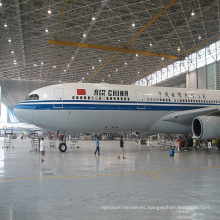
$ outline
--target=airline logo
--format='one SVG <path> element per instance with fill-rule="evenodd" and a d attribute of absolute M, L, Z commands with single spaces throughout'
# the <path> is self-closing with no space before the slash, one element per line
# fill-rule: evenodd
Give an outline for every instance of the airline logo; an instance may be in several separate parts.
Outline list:
<path fill-rule="evenodd" d="M 86 90 L 84 89 L 77 89 L 77 95 L 86 95 Z"/>

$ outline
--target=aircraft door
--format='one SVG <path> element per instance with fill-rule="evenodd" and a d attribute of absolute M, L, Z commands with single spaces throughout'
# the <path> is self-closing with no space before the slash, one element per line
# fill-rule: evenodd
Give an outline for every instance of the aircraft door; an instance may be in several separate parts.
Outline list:
<path fill-rule="evenodd" d="M 144 96 L 144 92 L 141 90 L 136 90 L 137 102 L 137 109 L 145 109 L 145 102 L 144 104 L 145 101 Z"/>
<path fill-rule="evenodd" d="M 53 108 L 63 108 L 63 101 L 64 89 L 62 88 L 55 88 L 54 91 L 54 97 L 53 104 Z"/>

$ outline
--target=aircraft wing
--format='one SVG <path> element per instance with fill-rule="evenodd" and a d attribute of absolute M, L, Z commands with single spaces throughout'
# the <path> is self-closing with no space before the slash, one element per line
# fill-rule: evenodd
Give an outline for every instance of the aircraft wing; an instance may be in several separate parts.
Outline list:
<path fill-rule="evenodd" d="M 213 114 L 211 115 L 220 115 L 220 111 L 218 106 L 217 108 L 216 106 L 214 107 L 210 107 L 197 109 L 182 111 L 177 112 L 173 112 L 169 113 L 161 118 L 161 120 L 166 121 L 172 122 L 183 125 L 191 126 L 192 124 L 193 119 L 198 116 L 205 115 L 211 113 Z"/>

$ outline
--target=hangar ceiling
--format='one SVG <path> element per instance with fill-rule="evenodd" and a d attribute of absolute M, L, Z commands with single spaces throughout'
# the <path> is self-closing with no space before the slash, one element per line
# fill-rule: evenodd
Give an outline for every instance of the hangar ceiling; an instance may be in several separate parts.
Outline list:
<path fill-rule="evenodd" d="M 134 0 L 8 0 L 0 0 L 0 75 L 3 102 L 11 107 L 23 99 L 30 91 L 48 85 L 69 82 L 85 82 L 98 83 L 103 82 L 121 84 L 131 84 L 145 73 L 149 74 L 168 62 L 176 62 L 169 55 L 182 59 L 189 54 L 219 39 L 220 35 L 220 0 L 146 0 L 140 1 Z M 49 44 L 48 40 L 57 40 L 61 44 L 68 42 L 71 46 Z M 80 43 L 87 47 L 78 47 Z M 93 45 L 96 49 L 87 48 Z M 47 13 L 50 8 L 51 14 Z"/>

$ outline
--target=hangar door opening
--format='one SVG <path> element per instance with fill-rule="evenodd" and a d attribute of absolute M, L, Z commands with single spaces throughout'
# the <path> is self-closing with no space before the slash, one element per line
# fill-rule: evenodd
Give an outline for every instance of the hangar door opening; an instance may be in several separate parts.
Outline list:
<path fill-rule="evenodd" d="M 63 108 L 63 101 L 64 89 L 62 88 L 55 88 L 54 91 L 54 97 L 53 104 L 53 108 Z"/>
<path fill-rule="evenodd" d="M 137 102 L 137 109 L 145 109 L 145 105 L 144 92 L 141 90 L 136 90 Z"/>

